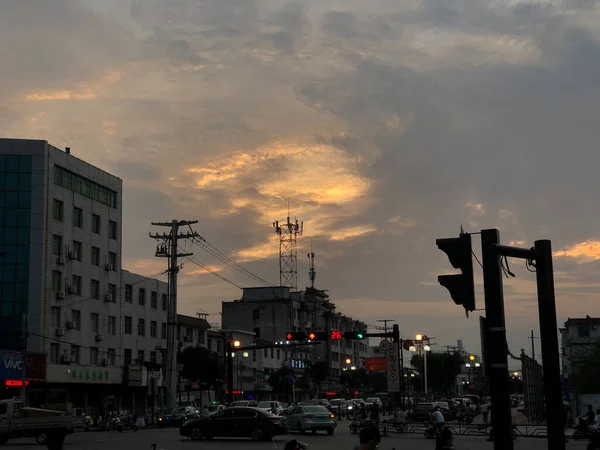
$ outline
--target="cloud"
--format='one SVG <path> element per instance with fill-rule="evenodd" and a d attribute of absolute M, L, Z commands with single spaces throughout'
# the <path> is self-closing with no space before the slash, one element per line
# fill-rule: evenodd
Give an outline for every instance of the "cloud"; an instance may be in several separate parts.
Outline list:
<path fill-rule="evenodd" d="M 153 259 L 154 244 L 144 231 L 156 231 L 149 222 L 185 218 L 199 220 L 195 227 L 208 242 L 264 279 L 277 280 L 279 243 L 271 223 L 297 217 L 305 226 L 298 240 L 299 287 L 308 283 L 305 251 L 316 251 L 317 286 L 327 289 L 344 310 L 375 320 L 374 313 L 396 317 L 403 328 L 434 330 L 440 341 L 452 342 L 460 337 L 470 348 L 479 346 L 478 328 L 436 283 L 436 275 L 451 269 L 435 245 L 436 238 L 456 235 L 462 224 L 469 231 L 500 227 L 503 241 L 528 248 L 537 239 L 552 239 L 555 250 L 557 300 L 560 317 L 592 311 L 596 296 L 597 224 L 597 106 L 600 100 L 600 11 L 588 2 L 458 1 L 342 1 L 176 0 L 167 3 L 157 0 L 7 0 L 0 9 L 0 39 L 12 45 L 0 47 L 4 75 L 0 88 L 0 129 L 1 135 L 45 139 L 124 179 L 124 266 L 148 274 L 161 269 Z M 183 312 L 217 311 L 221 301 L 239 298 L 239 289 L 215 275 L 197 276 L 199 267 L 186 263 L 180 291 Z M 536 325 L 534 276 L 521 263 L 510 261 L 518 279 L 504 281 L 509 332 L 525 336 Z M 224 277 L 245 287 L 258 282 L 194 243 L 187 244 L 196 257 Z"/>

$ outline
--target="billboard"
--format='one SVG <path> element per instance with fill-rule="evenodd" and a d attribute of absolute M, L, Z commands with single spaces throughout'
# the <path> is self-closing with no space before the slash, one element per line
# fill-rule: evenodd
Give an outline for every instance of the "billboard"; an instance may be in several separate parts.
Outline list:
<path fill-rule="evenodd" d="M 368 372 L 385 371 L 387 370 L 387 361 L 386 357 L 366 357 L 365 360 L 365 367 Z"/>
<path fill-rule="evenodd" d="M 0 353 L 0 379 L 5 380 L 20 380 L 22 377 L 22 371 L 23 367 L 22 362 L 22 354 L 19 352 L 2 350 Z M 46 354 L 30 353 L 27 356 L 27 363 L 26 374 L 28 380 L 39 381 L 45 381 L 46 375 Z"/>

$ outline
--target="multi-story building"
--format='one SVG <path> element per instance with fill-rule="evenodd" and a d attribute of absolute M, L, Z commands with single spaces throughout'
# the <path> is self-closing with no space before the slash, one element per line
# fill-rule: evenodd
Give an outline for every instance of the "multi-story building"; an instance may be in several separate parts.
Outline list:
<path fill-rule="evenodd" d="M 595 349 L 600 343 L 600 318 L 594 318 L 587 316 L 584 318 L 570 318 L 564 323 L 564 327 L 559 329 L 562 342 L 562 368 L 563 376 L 567 383 L 568 391 L 575 393 L 579 392 L 580 384 L 578 366 L 581 361 L 582 356 L 591 350 Z"/>
<path fill-rule="evenodd" d="M 40 140 L 0 139 L 0 291 L 1 347 L 5 350 L 21 348 L 20 336 L 26 326 L 28 334 L 27 351 L 46 354 L 45 386 L 31 383 L 27 393 L 32 401 L 47 404 L 68 401 L 80 407 L 105 409 L 125 404 L 129 406 L 145 403 L 149 374 L 160 377 L 160 371 L 149 371 L 143 362 L 160 361 L 159 349 L 165 346 L 162 330 L 166 321 L 167 284 L 122 270 L 122 180 L 72 155 L 68 148 L 63 151 Z"/>
<path fill-rule="evenodd" d="M 335 306 L 324 292 L 310 287 L 304 292 L 290 292 L 289 287 L 243 288 L 242 299 L 222 303 L 222 324 L 225 329 L 245 330 L 254 333 L 255 342 L 284 342 L 288 331 L 329 331 L 337 329 L 343 333 L 347 331 L 362 330 L 367 328 L 366 324 L 335 312 Z M 331 382 L 326 387 L 333 389 L 337 379 L 346 366 L 364 367 L 364 360 L 367 356 L 368 348 L 366 341 L 347 342 L 343 340 L 327 340 L 321 344 L 309 347 L 291 348 L 282 345 L 281 349 L 266 349 L 256 353 L 256 371 L 267 375 L 284 365 L 301 370 L 307 366 L 309 361 L 325 361 L 330 368 Z M 351 364 L 346 364 L 347 359 L 351 360 Z"/>

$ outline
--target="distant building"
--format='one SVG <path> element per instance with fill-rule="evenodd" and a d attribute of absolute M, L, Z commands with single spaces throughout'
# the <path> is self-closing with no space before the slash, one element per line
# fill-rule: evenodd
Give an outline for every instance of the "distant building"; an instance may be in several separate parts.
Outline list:
<path fill-rule="evenodd" d="M 562 342 L 562 366 L 563 376 L 567 381 L 568 391 L 573 392 L 578 392 L 580 387 L 578 368 L 578 364 L 581 360 L 582 355 L 586 352 L 593 349 L 600 344 L 600 318 L 594 318 L 587 316 L 584 318 L 570 318 L 564 323 L 564 327 L 559 329 Z"/>

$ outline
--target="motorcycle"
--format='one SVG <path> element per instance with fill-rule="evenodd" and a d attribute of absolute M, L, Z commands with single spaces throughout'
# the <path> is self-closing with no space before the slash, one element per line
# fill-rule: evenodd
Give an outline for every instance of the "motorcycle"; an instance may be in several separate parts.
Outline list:
<path fill-rule="evenodd" d="M 586 419 L 586 418 L 582 417 L 578 417 L 577 425 L 573 434 L 573 439 L 578 440 L 582 438 L 591 438 L 595 436 L 600 436 L 600 429 L 592 430 L 591 431 Z"/>
<path fill-rule="evenodd" d="M 116 429 L 118 432 L 122 432 L 126 430 L 131 430 L 137 433 L 138 429 L 138 428 L 136 424 L 131 415 L 127 415 L 129 416 L 124 416 L 120 417 L 116 423 Z"/>
<path fill-rule="evenodd" d="M 438 438 L 440 434 L 441 428 L 438 427 L 432 424 L 430 424 L 426 429 L 424 432 L 424 435 L 426 439 L 436 439 Z"/>

